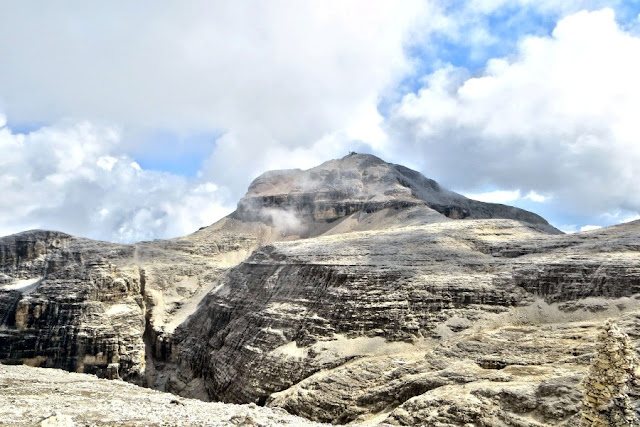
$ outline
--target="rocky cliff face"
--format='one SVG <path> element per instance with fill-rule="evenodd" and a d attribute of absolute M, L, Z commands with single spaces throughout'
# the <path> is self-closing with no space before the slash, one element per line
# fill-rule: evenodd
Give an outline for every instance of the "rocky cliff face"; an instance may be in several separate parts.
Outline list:
<path fill-rule="evenodd" d="M 109 378 L 123 378 L 140 384 L 153 385 L 156 379 L 155 366 L 169 359 L 171 352 L 171 336 L 176 326 L 181 323 L 194 311 L 197 304 L 223 272 L 243 259 L 269 237 L 268 227 L 254 224 L 235 226 L 234 220 L 224 220 L 217 227 L 185 238 L 168 241 L 144 242 L 134 245 L 120 245 L 77 238 L 61 233 L 42 231 L 31 231 L 0 239 L 0 361 L 7 363 L 23 363 L 35 366 L 52 367 L 78 372 L 92 373 Z"/>
<path fill-rule="evenodd" d="M 265 246 L 222 278 L 217 289 L 207 296 L 194 316 L 183 326 L 175 391 L 197 379 L 210 398 L 233 402 L 265 402 L 314 419 L 329 422 L 349 422 L 390 407 L 403 407 L 410 399 L 443 387 L 474 383 L 478 393 L 489 394 L 476 413 L 497 405 L 500 393 L 532 394 L 530 407 L 509 410 L 535 416 L 540 399 L 552 400 L 572 389 L 570 410 L 547 416 L 553 422 L 574 416 L 580 396 L 576 388 L 592 347 L 578 327 L 540 326 L 571 318 L 572 314 L 594 321 L 585 330 L 594 331 L 600 317 L 592 312 L 604 311 L 609 315 L 638 309 L 635 297 L 639 292 L 640 265 L 637 243 L 640 239 L 640 222 L 596 233 L 568 236 L 550 236 L 529 225 L 508 220 L 472 220 L 324 237 Z M 412 425 L 418 421 L 398 410 L 388 419 Z M 477 381 L 500 382 L 500 391 Z M 447 366 L 448 362 L 459 367 L 452 371 Z M 466 416 L 451 417 L 461 423 Z M 449 393 L 462 393 L 459 389 L 450 388 Z M 500 373 L 510 366 L 511 375 Z M 527 331 L 521 323 L 532 323 Z M 507 327 L 495 327 L 503 321 Z"/>
<path fill-rule="evenodd" d="M 307 171 L 272 171 L 256 179 L 234 214 L 187 237 L 125 246 L 80 239 L 60 233 L 36 231 L 0 238 L 0 361 L 50 367 L 116 377 L 199 399 L 275 406 L 318 421 L 445 425 L 539 425 L 575 422 L 580 396 L 578 386 L 593 350 L 592 340 L 605 317 L 618 317 L 622 327 L 637 329 L 640 313 L 636 297 L 640 294 L 640 222 L 576 235 L 562 235 L 539 216 L 519 209 L 469 200 L 408 169 L 367 155 L 351 155 Z"/>
<path fill-rule="evenodd" d="M 0 290 L 0 306 L 2 325 L 0 332 L 0 359 L 9 363 L 24 363 L 32 365 L 62 368 L 73 371 L 92 373 L 108 377 L 117 377 L 120 368 L 125 378 L 139 376 L 144 369 L 144 345 L 141 332 L 144 327 L 143 285 L 138 268 L 120 265 L 118 260 L 132 255 L 133 247 L 129 247 L 77 239 L 61 233 L 37 231 L 7 237 L 0 240 L 0 281 L 4 283 Z"/>

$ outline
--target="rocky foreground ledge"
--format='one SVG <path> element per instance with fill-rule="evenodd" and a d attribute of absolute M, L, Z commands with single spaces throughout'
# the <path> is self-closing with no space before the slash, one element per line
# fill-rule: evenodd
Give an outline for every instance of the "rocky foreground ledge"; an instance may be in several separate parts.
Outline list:
<path fill-rule="evenodd" d="M 24 366 L 9 366 L 0 364 L 0 425 L 64 427 L 73 426 L 282 426 L 319 426 L 323 425 L 290 415 L 284 409 L 259 407 L 253 404 L 241 405 L 202 402 L 144 388 L 122 381 L 100 379 L 93 375 L 72 373 L 56 369 L 35 368 Z"/>

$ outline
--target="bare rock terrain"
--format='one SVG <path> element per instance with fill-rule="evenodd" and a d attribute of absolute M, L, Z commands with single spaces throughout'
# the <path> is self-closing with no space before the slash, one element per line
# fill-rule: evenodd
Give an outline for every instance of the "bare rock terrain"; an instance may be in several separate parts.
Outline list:
<path fill-rule="evenodd" d="M 290 415 L 281 409 L 260 408 L 255 405 L 235 405 L 187 399 L 141 387 L 125 382 L 100 379 L 92 375 L 83 375 L 55 369 L 46 370 L 24 366 L 12 366 L 0 365 L 0 425 L 21 426 L 53 426 L 57 427 L 90 426 L 289 426 L 320 426 L 320 424 Z"/>
<path fill-rule="evenodd" d="M 304 171 L 273 171 L 256 178 L 234 213 L 215 224 L 183 238 L 123 245 L 81 239 L 58 232 L 33 231 L 0 238 L 0 361 L 96 374 L 199 399 L 270 406 L 320 422 L 363 424 L 516 426 L 577 425 L 581 396 L 579 385 L 593 354 L 596 334 L 607 318 L 615 318 L 637 348 L 640 313 L 640 222 L 565 236 L 539 216 L 521 209 L 469 200 L 402 166 L 388 164 L 373 156 L 356 154 Z"/>
<path fill-rule="evenodd" d="M 365 421 L 370 414 L 380 414 L 388 422 L 411 425 L 430 418 L 445 425 L 538 425 L 564 423 L 572 426 L 581 396 L 578 384 L 591 357 L 597 329 L 607 317 L 616 317 L 630 331 L 637 330 L 640 223 L 635 223 L 580 235 L 548 236 L 533 226 L 509 220 L 474 220 L 465 222 L 447 222 L 382 231 L 345 234 L 264 246 L 245 262 L 229 272 L 180 331 L 185 335 L 179 346 L 176 393 L 185 384 L 200 384 L 212 399 L 234 402 L 252 401 L 283 407 L 292 413 L 327 422 Z M 436 416 L 431 413 L 447 403 L 453 412 Z"/>

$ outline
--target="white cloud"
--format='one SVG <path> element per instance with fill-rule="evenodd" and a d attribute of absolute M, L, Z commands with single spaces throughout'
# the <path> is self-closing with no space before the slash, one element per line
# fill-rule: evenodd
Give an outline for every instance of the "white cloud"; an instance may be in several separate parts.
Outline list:
<path fill-rule="evenodd" d="M 56 2 L 44 6 L 19 2 L 6 5 L 0 15 L 0 59 L 0 105 L 13 122 L 54 122 L 64 118 L 102 120 L 120 125 L 128 131 L 132 128 L 165 129 L 183 133 L 193 132 L 232 133 L 245 152 L 239 159 L 254 168 L 256 151 L 264 153 L 270 147 L 309 147 L 325 135 L 350 128 L 353 138 L 380 139 L 380 132 L 367 126 L 377 120 L 376 106 L 381 94 L 395 85 L 413 66 L 403 50 L 412 29 L 430 8 L 430 1 L 411 0 L 395 3 L 380 0 L 340 1 L 272 1 L 264 3 L 239 0 L 234 2 L 194 0 L 177 3 L 164 1 L 111 2 L 98 6 L 90 3 L 67 5 Z M 214 178 L 225 181 L 225 173 L 216 173 Z M 229 149 L 222 146 L 214 157 Z"/>
<path fill-rule="evenodd" d="M 58 228 L 77 234 L 115 240 L 131 240 L 178 235 L 213 221 L 241 196 L 250 180 L 268 168 L 309 167 L 352 151 L 375 151 L 387 158 L 421 170 L 442 183 L 499 202 L 572 203 L 578 211 L 638 211 L 640 196 L 635 195 L 640 154 L 638 122 L 634 113 L 640 111 L 638 39 L 618 28 L 610 11 L 576 14 L 560 22 L 552 37 L 531 37 L 521 42 L 517 55 L 491 60 L 484 75 L 447 65 L 424 79 L 424 89 L 404 97 L 387 121 L 376 108 L 381 99 L 391 103 L 399 82 L 420 65 L 421 58 L 408 58 L 407 44 L 423 43 L 426 51 L 433 30 L 472 49 L 503 43 L 492 31 L 485 15 L 516 6 L 554 16 L 602 4 L 600 0 L 551 1 L 515 0 L 472 1 L 445 13 L 447 2 L 432 0 L 387 1 L 231 2 L 195 0 L 178 4 L 160 1 L 66 4 L 14 2 L 0 13 L 0 111 L 8 114 L 11 123 L 49 123 L 26 135 L 6 128 L 6 119 L 0 115 L 0 192 L 0 234 L 32 227 Z M 139 137 L 161 129 L 181 135 L 203 134 L 220 136 L 195 179 L 145 170 L 143 158 L 131 155 Z M 485 188 L 518 189 L 480 194 Z"/>
<path fill-rule="evenodd" d="M 99 158 L 98 157 L 97 163 L 96 161 L 97 166 L 107 171 L 112 171 L 113 167 L 118 161 L 119 160 L 114 157 L 110 156 L 103 156 Z"/>
<path fill-rule="evenodd" d="M 211 223 L 231 210 L 228 206 L 224 206 L 225 190 L 209 182 L 198 183 L 174 175 L 144 170 L 128 157 L 114 152 L 119 142 L 119 130 L 81 122 L 76 124 L 45 127 L 26 134 L 14 133 L 6 126 L 0 128 L 0 170 L 0 236 L 33 228 L 48 228 L 94 238 L 127 242 L 160 237 L 171 237 L 186 234 Z M 0 114 L 0 122 L 7 122 Z"/>
<path fill-rule="evenodd" d="M 620 222 L 621 223 L 625 223 L 640 220 L 640 215 L 629 215 L 631 216 L 624 217 Z"/>
<path fill-rule="evenodd" d="M 525 199 L 527 199 L 537 203 L 542 203 L 546 202 L 552 198 L 550 197 L 545 195 L 539 194 L 538 193 L 534 191 L 530 191 L 525 197 Z"/>
<path fill-rule="evenodd" d="M 597 230 L 603 227 L 600 226 L 598 225 L 587 225 L 580 227 L 580 229 L 581 232 Z"/>
<path fill-rule="evenodd" d="M 519 190 L 510 191 L 504 190 L 497 190 L 493 191 L 480 193 L 465 193 L 464 195 L 469 198 L 480 201 L 492 203 L 510 203 L 515 201 L 519 199 L 521 194 Z"/>
<path fill-rule="evenodd" d="M 616 24 L 613 11 L 606 9 L 601 11 L 576 13 L 560 21 L 550 37 L 529 37 L 521 42 L 516 56 L 491 60 L 482 76 L 470 77 L 465 70 L 448 67 L 438 70 L 425 80 L 425 87 L 415 94 L 408 94 L 394 109 L 389 125 L 390 139 L 400 143 L 393 150 L 403 150 L 411 160 L 421 159 L 418 166 L 447 185 L 470 191 L 480 188 L 519 188 L 532 202 L 544 195 L 567 211 L 572 209 L 585 215 L 595 215 L 615 209 L 640 211 L 640 194 L 636 191 L 640 184 L 640 121 L 636 118 L 640 107 L 640 86 L 636 83 L 640 70 L 640 39 L 624 31 Z"/>
<path fill-rule="evenodd" d="M 25 135 L 3 128 L 0 187 L 3 194 L 0 235 L 32 227 L 55 228 L 86 236 L 125 241 L 179 235 L 217 219 L 242 195 L 251 179 L 269 168 L 308 167 L 366 144 L 373 147 L 384 144 L 383 120 L 376 108 L 379 99 L 414 67 L 403 50 L 415 27 L 432 7 L 430 1 L 411 0 L 396 4 L 380 0 L 338 1 L 271 1 L 267 3 L 192 0 L 186 2 L 148 1 L 66 5 L 60 2 L 36 5 L 19 2 L 4 6 L 0 19 L 0 113 L 6 113 L 12 124 L 53 123 Z M 203 154 L 203 167 L 194 180 L 142 169 L 144 158 L 130 154 L 142 145 L 153 151 L 153 144 L 143 145 L 143 137 L 159 130 L 181 135 L 202 134 L 219 136 L 210 155 Z M 428 32 L 429 23 L 418 30 Z"/>
<path fill-rule="evenodd" d="M 477 193 L 464 193 L 465 196 L 472 199 L 492 203 L 510 204 L 520 200 L 528 200 L 537 203 L 543 203 L 549 200 L 550 198 L 532 191 L 529 192 L 523 197 L 520 190 L 493 190 L 493 191 Z"/>

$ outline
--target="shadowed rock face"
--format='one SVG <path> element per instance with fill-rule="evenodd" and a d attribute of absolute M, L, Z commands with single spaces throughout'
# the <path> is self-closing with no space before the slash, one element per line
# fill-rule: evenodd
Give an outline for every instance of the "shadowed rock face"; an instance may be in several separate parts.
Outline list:
<path fill-rule="evenodd" d="M 125 378 L 140 376 L 144 368 L 144 345 L 141 332 L 144 328 L 143 284 L 140 280 L 140 273 L 135 267 L 118 265 L 117 261 L 124 258 L 132 258 L 134 247 L 90 241 L 55 232 L 36 231 L 0 238 L 1 257 L 0 280 L 5 285 L 0 288 L 0 309 L 2 324 L 0 332 L 0 360 L 6 363 L 24 363 L 38 366 L 57 367 L 73 371 L 92 373 L 108 377 L 117 377 L 119 368 Z"/>
<path fill-rule="evenodd" d="M 59 368 L 113 378 L 120 377 L 140 384 L 153 385 L 155 374 L 155 364 L 169 358 L 171 353 L 171 336 L 173 329 L 193 312 L 197 304 L 216 280 L 228 267 L 245 258 L 259 243 L 259 233 L 250 238 L 241 234 L 231 242 L 227 236 L 229 224 L 223 224 L 213 233 L 218 237 L 215 243 L 199 244 L 196 237 L 167 241 L 122 245 L 77 238 L 60 233 L 37 230 L 0 238 L 0 362 Z"/>
<path fill-rule="evenodd" d="M 473 201 L 445 189 L 416 172 L 368 155 L 351 155 L 306 171 L 270 171 L 255 180 L 233 215 L 184 238 L 124 245 L 80 239 L 58 232 L 33 231 L 0 238 L 0 360 L 115 377 L 199 399 L 266 404 L 324 422 L 385 421 L 398 424 L 487 425 L 541 425 L 572 421 L 578 412 L 576 388 L 593 350 L 591 340 L 604 317 L 620 317 L 620 325 L 637 329 L 640 317 L 636 296 L 640 294 L 640 223 L 563 236 L 539 216 L 516 208 Z"/>

